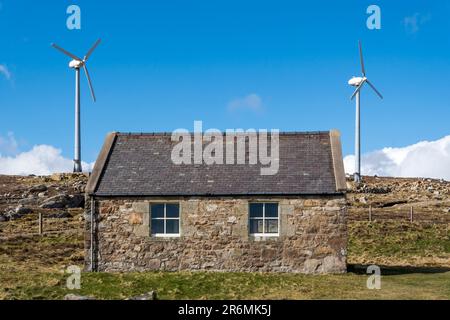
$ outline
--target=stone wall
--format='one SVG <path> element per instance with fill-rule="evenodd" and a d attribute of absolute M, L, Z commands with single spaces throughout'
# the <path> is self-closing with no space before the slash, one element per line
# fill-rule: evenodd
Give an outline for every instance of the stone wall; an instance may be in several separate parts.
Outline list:
<path fill-rule="evenodd" d="M 345 200 L 343 196 L 325 197 L 291 198 L 224 198 L 134 199 L 119 198 L 95 200 L 96 225 L 96 240 L 94 265 L 98 271 L 190 270 L 257 271 L 316 273 L 341 273 L 346 271 L 346 256 L 347 238 Z M 278 237 L 256 238 L 249 235 L 248 226 L 248 205 L 249 201 L 275 201 L 279 203 L 280 224 Z M 150 235 L 149 216 L 151 202 L 177 202 L 180 206 L 180 238 L 155 238 Z M 86 266 L 90 266 L 90 203 L 86 202 Z"/>

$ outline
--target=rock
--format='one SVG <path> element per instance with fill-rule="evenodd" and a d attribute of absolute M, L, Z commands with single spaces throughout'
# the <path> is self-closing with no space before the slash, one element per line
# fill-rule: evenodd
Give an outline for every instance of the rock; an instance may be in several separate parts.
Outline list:
<path fill-rule="evenodd" d="M 15 209 L 15 213 L 21 216 L 29 214 L 33 212 L 33 210 L 31 208 L 25 207 L 21 205 L 20 205 Z"/>
<path fill-rule="evenodd" d="M 64 298 L 64 300 L 95 300 L 95 298 L 89 296 L 85 296 L 72 294 L 67 294 Z"/>
<path fill-rule="evenodd" d="M 126 299 L 129 300 L 157 300 L 157 292 L 152 290 L 152 291 L 149 292 L 142 295 L 137 296 Z"/>
<path fill-rule="evenodd" d="M 407 200 L 395 200 L 391 201 L 388 201 L 384 203 L 383 203 L 379 206 L 382 208 L 392 207 L 396 205 L 402 204 L 406 204 L 407 202 Z"/>
<path fill-rule="evenodd" d="M 22 217 L 22 215 L 18 213 L 17 213 L 14 211 L 10 211 L 5 214 L 9 220 L 16 220 Z"/>
<path fill-rule="evenodd" d="M 345 270 L 346 266 L 345 264 L 345 260 L 339 258 L 335 256 L 328 256 L 324 258 L 322 266 L 322 272 L 329 273 L 342 273 L 342 270 Z"/>
<path fill-rule="evenodd" d="M 84 207 L 85 197 L 83 194 L 76 194 L 74 195 L 70 195 L 67 203 L 67 207 L 70 208 L 82 208 Z"/>
<path fill-rule="evenodd" d="M 304 267 L 303 269 L 304 273 L 311 274 L 317 273 L 318 270 L 321 265 L 321 261 L 317 259 L 309 259 L 304 262 Z"/>
<path fill-rule="evenodd" d="M 40 207 L 43 208 L 51 209 L 74 208 L 83 208 L 85 199 L 83 194 L 68 195 L 63 193 L 58 195 L 51 197 L 47 199 L 42 203 Z"/>
<path fill-rule="evenodd" d="M 142 213 L 132 212 L 130 215 L 129 219 L 129 223 L 135 225 L 139 225 L 143 223 L 143 215 Z"/>
<path fill-rule="evenodd" d="M 60 181 L 64 179 L 64 174 L 60 173 L 55 173 L 51 175 L 50 179 L 54 181 Z"/>
<path fill-rule="evenodd" d="M 60 209 L 65 208 L 68 203 L 70 199 L 68 198 L 70 197 L 65 194 L 61 194 L 54 196 L 47 199 L 40 205 L 41 208 L 50 209 Z"/>
<path fill-rule="evenodd" d="M 303 205 L 306 207 L 311 207 L 320 206 L 321 204 L 320 200 L 312 199 L 305 199 Z"/>
<path fill-rule="evenodd" d="M 38 198 L 45 198 L 46 196 L 46 192 L 42 192 L 38 193 Z"/>
<path fill-rule="evenodd" d="M 17 203 L 21 205 L 36 205 L 37 203 L 36 198 L 32 197 L 33 198 L 28 198 L 20 199 Z"/>
<path fill-rule="evenodd" d="M 228 223 L 235 224 L 237 220 L 236 216 L 230 216 L 227 221 Z"/>
<path fill-rule="evenodd" d="M 47 186 L 45 185 L 36 185 L 31 188 L 30 188 L 29 192 L 35 193 L 38 192 L 42 192 L 47 191 Z"/>
<path fill-rule="evenodd" d="M 359 186 L 356 191 L 360 193 L 382 194 L 386 194 L 391 192 L 393 190 L 388 186 L 378 186 L 380 187 L 372 186 L 368 186 L 364 184 L 360 186 Z"/>

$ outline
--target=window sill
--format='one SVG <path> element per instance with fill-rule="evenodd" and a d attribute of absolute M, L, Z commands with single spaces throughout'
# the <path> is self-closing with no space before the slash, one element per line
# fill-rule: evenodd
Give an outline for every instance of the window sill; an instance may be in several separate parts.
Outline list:
<path fill-rule="evenodd" d="M 152 234 L 151 237 L 154 238 L 180 238 L 180 234 Z"/>
<path fill-rule="evenodd" d="M 279 235 L 278 233 L 276 234 L 250 234 L 250 239 L 256 241 L 274 240 L 278 240 L 279 239 Z"/>

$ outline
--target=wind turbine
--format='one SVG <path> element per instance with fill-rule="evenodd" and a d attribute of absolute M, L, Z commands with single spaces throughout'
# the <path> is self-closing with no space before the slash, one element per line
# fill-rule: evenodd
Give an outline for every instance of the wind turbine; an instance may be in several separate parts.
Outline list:
<path fill-rule="evenodd" d="M 355 166 L 354 181 L 358 183 L 361 181 L 361 177 L 360 144 L 360 92 L 364 84 L 367 83 L 375 92 L 381 99 L 384 99 L 382 95 L 368 79 L 366 75 L 363 57 L 361 41 L 359 41 L 359 51 L 361 67 L 362 75 L 361 77 L 352 77 L 348 82 L 348 84 L 356 88 L 354 92 L 351 97 L 352 101 L 356 96 L 356 109 L 355 132 Z"/>
<path fill-rule="evenodd" d="M 54 43 L 51 44 L 51 46 L 73 59 L 69 62 L 69 67 L 75 70 L 75 133 L 74 156 L 74 165 L 73 172 L 82 172 L 81 159 L 81 144 L 80 121 L 80 68 L 84 69 L 90 90 L 93 101 L 95 102 L 96 100 L 95 94 L 92 85 L 89 73 L 86 64 L 87 61 L 95 49 L 100 43 L 101 39 L 98 39 L 91 48 L 82 59 L 62 48 Z"/>

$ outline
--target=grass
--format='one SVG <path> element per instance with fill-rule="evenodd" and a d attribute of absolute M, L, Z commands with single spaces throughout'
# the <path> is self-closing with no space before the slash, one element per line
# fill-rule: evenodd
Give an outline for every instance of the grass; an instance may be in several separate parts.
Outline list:
<path fill-rule="evenodd" d="M 0 291 L 0 297 L 7 299 L 61 299 L 65 294 L 70 293 L 92 296 L 101 299 L 123 299 L 145 293 L 156 289 L 159 299 L 450 299 L 450 272 L 427 274 L 420 273 L 382 276 L 381 290 L 370 290 L 366 288 L 367 275 L 351 273 L 340 275 L 319 275 L 244 273 L 190 272 L 165 273 L 159 272 L 131 273 L 83 273 L 81 280 L 81 290 L 68 290 L 65 286 L 65 280 L 67 276 L 62 273 L 32 273 L 22 274 L 20 279 L 13 277 L 6 280 L 3 274 L 0 279 L 9 283 L 23 284 L 5 288 Z"/>
<path fill-rule="evenodd" d="M 349 263 L 360 264 L 375 264 L 405 266 L 405 265 L 414 266 L 441 266 L 450 267 L 450 226 L 447 224 L 433 224 L 413 223 L 398 221 L 379 221 L 375 222 L 356 222 L 349 224 L 349 242 L 348 247 Z"/>
<path fill-rule="evenodd" d="M 100 299 L 123 299 L 156 290 L 160 299 L 450 299 L 450 271 L 442 267 L 450 267 L 450 234 L 448 225 L 436 225 L 412 224 L 404 222 L 385 221 L 383 222 L 357 222 L 349 224 L 349 234 L 348 261 L 353 264 L 375 264 L 387 266 L 382 270 L 381 290 L 369 290 L 366 286 L 368 275 L 356 268 L 351 269 L 349 273 L 340 275 L 314 275 L 263 273 L 190 272 L 100 273 L 82 273 L 81 290 L 70 290 L 66 288 L 66 280 L 69 275 L 63 272 L 68 265 L 81 265 L 83 257 L 83 238 L 81 234 L 12 237 L 0 240 L 0 299 L 60 299 L 69 293 L 93 296 Z"/>

